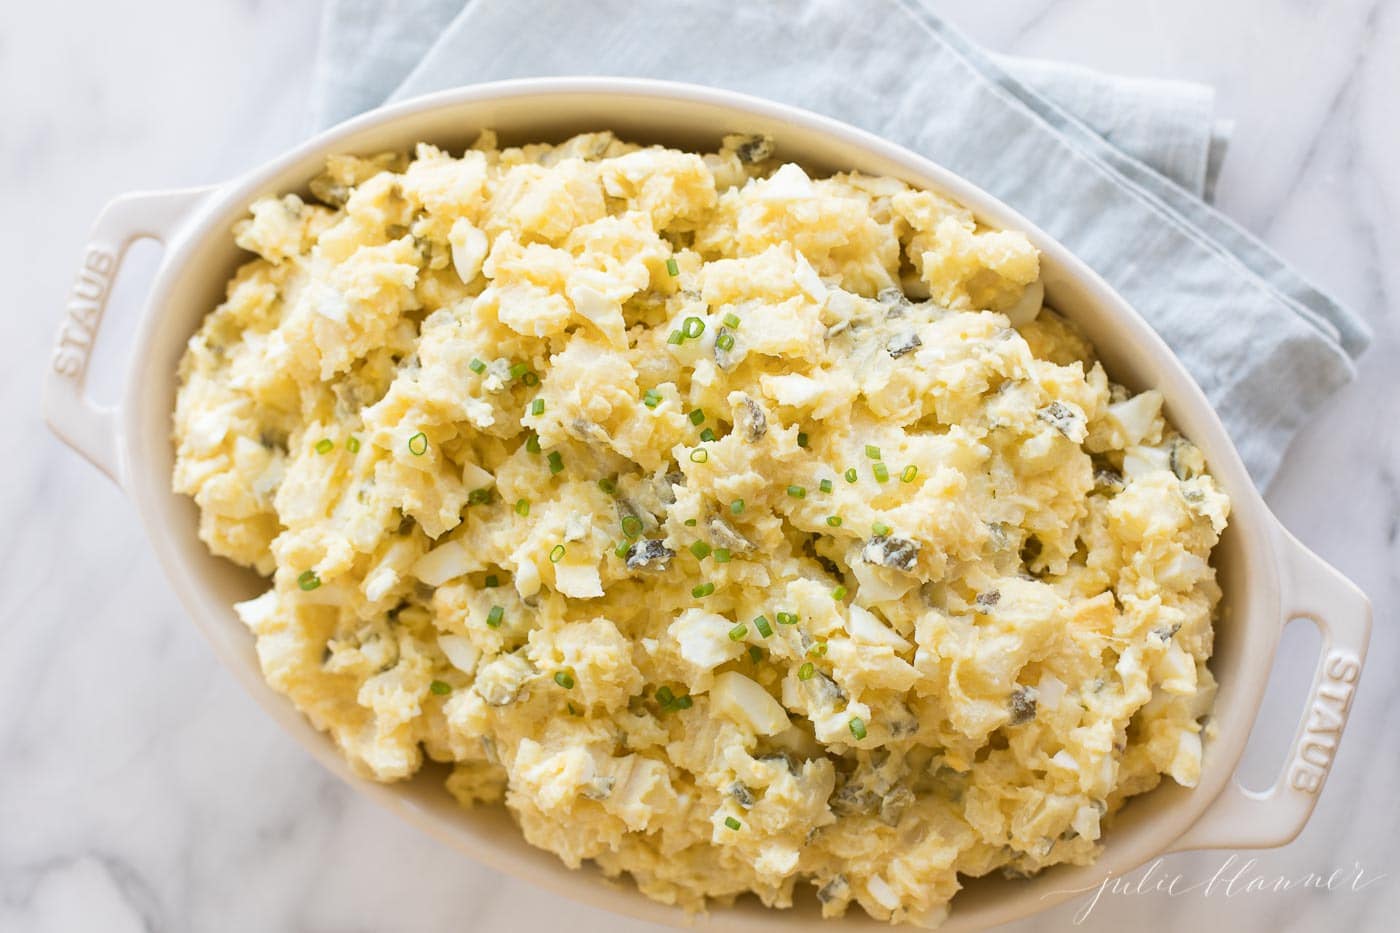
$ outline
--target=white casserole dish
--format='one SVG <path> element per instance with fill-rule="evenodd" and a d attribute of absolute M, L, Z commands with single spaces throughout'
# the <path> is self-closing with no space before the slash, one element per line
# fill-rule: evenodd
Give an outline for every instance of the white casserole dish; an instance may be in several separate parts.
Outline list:
<path fill-rule="evenodd" d="M 709 88 L 642 80 L 564 78 L 501 82 L 447 91 L 380 109 L 338 126 L 230 183 L 209 188 L 129 194 L 110 202 L 94 226 L 64 317 L 45 385 L 44 414 L 54 431 L 124 488 L 137 508 L 170 583 L 222 659 L 261 705 L 331 771 L 414 824 L 486 863 L 587 903 L 653 921 L 729 930 L 796 929 L 816 916 L 812 898 L 794 911 L 767 911 L 753 898 L 695 919 L 646 899 L 629 885 L 606 885 L 597 870 L 569 871 L 552 854 L 528 846 L 503 809 L 462 810 L 442 788 L 441 775 L 428 768 L 412 782 L 382 786 L 354 776 L 328 737 L 316 731 L 260 674 L 252 638 L 231 607 L 266 588 L 253 574 L 211 556 L 197 537 L 195 504 L 169 491 L 173 456 L 170 435 L 178 359 L 202 317 L 222 299 L 225 281 L 244 255 L 235 246 L 229 229 L 257 196 L 303 189 L 329 153 L 407 149 L 420 140 L 460 149 L 484 127 L 497 130 L 504 144 L 561 139 L 577 131 L 610 128 L 629 140 L 714 149 L 725 132 L 764 132 L 775 136 L 779 156 L 821 171 L 856 169 L 947 192 L 990 225 L 1023 230 L 1041 251 L 1047 302 L 1081 325 L 1113 378 L 1135 390 L 1156 386 L 1165 395 L 1168 418 L 1199 446 L 1233 503 L 1231 523 L 1215 554 L 1224 597 L 1212 667 L 1221 685 L 1214 713 L 1219 737 L 1206 745 L 1200 784 L 1191 791 L 1169 783 L 1131 802 L 1105 832 L 1103 856 L 1089 868 L 1058 867 L 1030 880 L 981 879 L 956 896 L 946 930 L 978 929 L 1036 912 L 1167 851 L 1278 846 L 1294 838 L 1310 816 L 1333 758 L 1364 658 L 1370 623 L 1370 605 L 1354 586 L 1296 541 L 1264 505 L 1206 398 L 1163 342 L 1112 289 L 1059 244 L 988 194 L 911 152 L 835 121 L 770 102 Z M 1245 790 L 1233 777 L 1260 705 L 1282 627 L 1295 616 L 1309 618 L 1323 631 L 1323 645 L 1304 715 L 1275 785 L 1261 794 Z M 112 282 L 128 246 L 141 237 L 161 240 L 166 249 L 133 334 L 102 334 L 103 352 L 127 355 L 125 389 L 114 407 L 100 407 L 85 397 L 84 384 Z M 884 928 L 854 909 L 838 926 L 844 930 Z"/>

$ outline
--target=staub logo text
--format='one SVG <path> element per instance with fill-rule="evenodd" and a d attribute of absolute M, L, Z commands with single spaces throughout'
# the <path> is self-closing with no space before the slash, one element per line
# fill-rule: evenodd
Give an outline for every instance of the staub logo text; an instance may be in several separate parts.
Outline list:
<path fill-rule="evenodd" d="M 71 289 L 65 315 L 53 359 L 53 368 L 60 374 L 76 379 L 81 377 L 87 364 L 95 333 L 112 280 L 112 275 L 116 265 L 116 256 L 107 249 L 94 246 L 87 249 L 78 275 Z"/>
<path fill-rule="evenodd" d="M 1311 793 L 1319 792 L 1333 759 L 1341 732 L 1346 722 L 1356 682 L 1361 669 L 1360 661 L 1349 652 L 1333 651 L 1325 659 L 1323 665 L 1324 680 L 1319 686 L 1310 708 L 1298 749 L 1289 771 L 1289 781 L 1295 789 Z"/>

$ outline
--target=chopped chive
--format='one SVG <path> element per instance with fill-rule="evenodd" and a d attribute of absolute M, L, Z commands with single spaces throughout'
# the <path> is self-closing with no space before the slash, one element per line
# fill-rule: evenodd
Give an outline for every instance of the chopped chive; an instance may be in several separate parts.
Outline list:
<path fill-rule="evenodd" d="M 468 499 L 468 504 L 473 505 L 488 504 L 491 500 L 492 492 L 490 488 L 480 488 L 469 492 Z"/>
<path fill-rule="evenodd" d="M 815 670 L 815 665 L 811 662 L 804 662 L 799 668 L 797 675 L 799 680 L 804 681 L 810 680 L 814 676 Z"/>
<path fill-rule="evenodd" d="M 530 512 L 530 501 L 525 498 L 521 498 L 515 503 L 514 510 L 516 514 L 522 517 L 527 517 Z"/>
<path fill-rule="evenodd" d="M 356 453 L 360 450 L 361 444 L 360 440 L 354 436 L 350 436 L 346 442 L 346 449 L 352 453 Z"/>
<path fill-rule="evenodd" d="M 575 686 L 574 678 L 566 671 L 561 670 L 556 672 L 553 677 L 554 682 L 566 690 L 571 689 Z"/>
<path fill-rule="evenodd" d="M 829 479 L 822 479 L 819 484 L 820 491 L 824 493 L 831 493 L 833 490 L 833 482 Z"/>
<path fill-rule="evenodd" d="M 684 520 L 683 524 L 688 527 L 696 527 L 697 523 L 697 519 L 693 518 L 688 519 Z"/>
<path fill-rule="evenodd" d="M 411 453 L 416 456 L 420 456 L 427 452 L 428 444 L 428 440 L 425 434 L 420 431 L 411 436 L 408 442 L 408 448 Z"/>
<path fill-rule="evenodd" d="M 736 831 L 740 829 L 742 824 L 738 820 L 731 816 L 732 817 L 726 817 L 724 821 L 725 825 L 731 830 Z"/>
<path fill-rule="evenodd" d="M 451 686 L 445 682 L 438 680 L 434 680 L 429 684 L 429 689 L 432 694 L 440 696 L 449 694 L 452 690 Z"/>
<path fill-rule="evenodd" d="M 671 332 L 666 342 L 671 345 L 679 345 L 683 343 L 684 337 L 682 331 L 678 329 Z"/>
<path fill-rule="evenodd" d="M 502 623 L 504 615 L 504 608 L 498 605 L 493 605 L 489 611 L 486 620 L 488 626 L 494 628 L 498 628 Z"/>
<path fill-rule="evenodd" d="M 526 372 L 522 378 L 522 383 L 528 387 L 534 387 L 539 385 L 540 379 L 538 375 L 532 371 L 530 372 Z"/>
<path fill-rule="evenodd" d="M 687 416 L 693 425 L 699 425 L 705 421 L 705 415 L 702 409 L 698 408 L 691 411 Z"/>
<path fill-rule="evenodd" d="M 315 444 L 315 451 L 319 454 L 325 454 L 331 451 L 335 446 L 333 441 L 328 438 L 323 438 Z"/>
<path fill-rule="evenodd" d="M 727 563 L 731 561 L 732 557 L 730 550 L 725 548 L 718 548 L 713 551 L 713 556 L 716 563 Z"/>
<path fill-rule="evenodd" d="M 538 434 L 532 434 L 527 440 L 525 446 L 528 452 L 532 454 L 537 454 L 541 452 L 541 446 Z"/>
<path fill-rule="evenodd" d="M 473 358 L 469 364 L 469 368 L 475 373 L 480 374 L 486 370 L 487 364 L 478 358 Z"/>
<path fill-rule="evenodd" d="M 597 484 L 599 489 L 606 494 L 610 496 L 616 493 L 616 486 L 614 481 L 608 477 L 604 477 L 599 479 Z"/>
<path fill-rule="evenodd" d="M 753 623 L 755 627 L 764 638 L 771 637 L 773 630 L 770 622 L 764 615 L 760 615 L 754 618 Z"/>
<path fill-rule="evenodd" d="M 806 495 L 806 491 L 805 488 L 799 485 L 789 485 L 787 488 L 787 492 L 788 496 L 798 499 L 804 499 Z"/>
<path fill-rule="evenodd" d="M 675 698 L 671 689 L 667 686 L 663 685 L 657 689 L 655 696 L 658 702 L 664 705 L 670 705 Z"/>
<path fill-rule="evenodd" d="M 632 515 L 626 515 L 622 520 L 621 525 L 624 536 L 629 539 L 634 539 L 640 534 L 643 529 L 643 523 L 639 517 Z"/>
<path fill-rule="evenodd" d="M 691 316 L 684 319 L 681 330 L 683 337 L 687 339 L 694 339 L 700 337 L 704 332 L 706 326 L 704 321 L 698 317 Z"/>
<path fill-rule="evenodd" d="M 797 445 L 801 448 L 807 448 L 809 445 L 809 437 L 807 433 L 803 432 L 799 432 L 797 438 Z"/>
<path fill-rule="evenodd" d="M 699 433 L 699 437 L 701 441 L 709 442 L 713 442 L 718 438 L 711 428 L 707 427 Z"/>
<path fill-rule="evenodd" d="M 689 547 L 690 552 L 699 560 L 703 560 L 712 553 L 712 549 L 710 545 L 703 541 L 697 541 L 692 543 Z"/>
<path fill-rule="evenodd" d="M 847 482 L 852 484 L 857 482 L 858 476 L 856 469 L 853 467 L 847 469 L 844 474 L 844 477 Z"/>
<path fill-rule="evenodd" d="M 552 451 L 548 456 L 548 462 L 551 474 L 557 474 L 562 471 L 564 467 L 561 454 L 557 451 Z"/>
<path fill-rule="evenodd" d="M 727 351 L 732 350 L 735 344 L 735 339 L 730 333 L 720 333 L 716 339 L 716 347 L 723 351 Z"/>
<path fill-rule="evenodd" d="M 907 465 L 900 474 L 900 478 L 903 483 L 909 483 L 913 481 L 917 475 L 918 471 L 917 466 L 913 465 Z"/>
<path fill-rule="evenodd" d="M 865 445 L 865 453 L 868 458 L 872 460 L 880 460 L 882 455 L 879 447 L 867 444 L 869 445 Z"/>
<path fill-rule="evenodd" d="M 659 405 L 662 400 L 662 396 L 653 389 L 649 389 L 644 393 L 643 400 L 643 404 L 649 408 L 654 409 Z"/>
<path fill-rule="evenodd" d="M 499 579 L 497 575 L 493 574 L 485 576 L 484 580 L 484 586 L 488 588 L 494 588 L 499 587 Z"/>
<path fill-rule="evenodd" d="M 741 498 L 733 500 L 730 504 L 730 509 L 731 513 L 737 515 L 743 512 L 745 508 L 745 501 Z"/>
<path fill-rule="evenodd" d="M 298 576 L 297 582 L 300 589 L 308 592 L 316 589 L 321 585 L 321 581 L 314 570 L 306 570 Z"/>
<path fill-rule="evenodd" d="M 873 466 L 873 473 L 878 482 L 883 483 L 889 480 L 889 476 L 888 469 L 884 463 L 877 461 Z"/>
<path fill-rule="evenodd" d="M 715 583 L 707 582 L 693 588 L 691 592 L 693 597 L 698 599 L 703 598 L 711 594 L 715 591 Z"/>
<path fill-rule="evenodd" d="M 697 448 L 692 450 L 689 457 L 692 462 L 699 463 L 705 463 L 708 459 L 708 451 L 704 448 Z"/>
<path fill-rule="evenodd" d="M 693 699 L 688 695 L 682 695 L 677 697 L 672 705 L 674 709 L 682 710 L 691 708 L 693 704 Z"/>
<path fill-rule="evenodd" d="M 841 601 L 846 597 L 848 592 L 847 589 L 844 585 L 839 585 L 832 590 L 832 598 L 837 601 Z"/>
<path fill-rule="evenodd" d="M 891 527 L 882 522 L 876 521 L 872 526 L 872 533 L 877 537 L 884 537 L 889 535 L 891 531 Z"/>
<path fill-rule="evenodd" d="M 509 370 L 509 376 L 513 379 L 518 379 L 525 375 L 529 370 L 528 363 L 520 362 L 512 365 Z"/>
<path fill-rule="evenodd" d="M 778 612 L 775 617 L 778 623 L 784 625 L 795 625 L 799 620 L 798 616 L 794 613 L 782 612 Z"/>
<path fill-rule="evenodd" d="M 817 641 L 806 652 L 808 656 L 817 657 L 825 656 L 827 652 L 827 643 L 824 641 Z"/>
<path fill-rule="evenodd" d="M 674 277 L 679 275 L 679 268 L 677 260 L 673 258 L 668 258 L 666 261 L 666 267 L 668 274 Z"/>
<path fill-rule="evenodd" d="M 543 415 L 545 411 L 545 401 L 541 398 L 536 398 L 531 405 L 531 414 L 537 417 Z"/>
<path fill-rule="evenodd" d="M 566 547 L 562 544 L 557 544 L 551 550 L 549 556 L 550 562 L 557 564 L 562 560 L 566 553 Z"/>
<path fill-rule="evenodd" d="M 831 515 L 826 518 L 827 525 L 834 528 L 840 527 L 843 521 L 842 517 L 838 515 Z"/>
<path fill-rule="evenodd" d="M 738 329 L 741 323 L 740 319 L 734 314 L 731 312 L 725 314 L 722 320 L 725 325 L 732 329 Z"/>
<path fill-rule="evenodd" d="M 619 558 L 625 558 L 631 547 L 631 542 L 625 539 L 617 543 L 614 549 L 615 556 Z"/>
<path fill-rule="evenodd" d="M 763 657 L 763 650 L 756 646 L 750 646 L 748 652 L 751 662 L 755 664 L 759 663 Z"/>
<path fill-rule="evenodd" d="M 747 626 L 743 623 L 739 623 L 730 629 L 728 633 L 729 640 L 737 642 L 743 640 L 747 634 Z"/>
<path fill-rule="evenodd" d="M 863 721 L 860 717 L 853 717 L 849 723 L 849 728 L 853 736 L 858 740 L 863 740 L 867 735 L 866 727 Z"/>

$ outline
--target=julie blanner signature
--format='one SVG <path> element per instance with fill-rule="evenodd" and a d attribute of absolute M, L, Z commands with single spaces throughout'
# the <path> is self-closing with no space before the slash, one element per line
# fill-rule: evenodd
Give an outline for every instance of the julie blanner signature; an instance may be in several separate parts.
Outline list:
<path fill-rule="evenodd" d="M 1269 874 L 1259 869 L 1257 858 L 1243 859 L 1231 853 L 1209 878 L 1192 881 L 1182 874 L 1164 871 L 1162 858 L 1153 862 L 1137 876 L 1106 876 L 1101 883 L 1082 888 L 1060 890 L 1047 895 L 1071 893 L 1092 895 L 1073 917 L 1074 925 L 1082 925 L 1101 902 L 1107 899 L 1148 895 L 1175 897 L 1190 895 L 1230 899 L 1251 895 L 1277 895 L 1292 891 L 1317 890 L 1351 893 L 1359 892 L 1385 879 L 1387 875 L 1368 872 L 1359 862 L 1325 873 L 1309 872 L 1298 875 Z"/>

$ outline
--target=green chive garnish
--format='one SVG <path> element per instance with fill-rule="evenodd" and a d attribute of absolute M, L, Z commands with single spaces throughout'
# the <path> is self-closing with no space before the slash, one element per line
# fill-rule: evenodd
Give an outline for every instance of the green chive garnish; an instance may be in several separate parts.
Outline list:
<path fill-rule="evenodd" d="M 801 448 L 807 448 L 809 444 L 809 437 L 807 433 L 803 432 L 799 432 L 797 439 L 797 445 Z"/>
<path fill-rule="evenodd" d="M 350 436 L 346 442 L 346 447 L 349 452 L 356 453 L 360 450 L 361 444 L 360 440 L 354 436 Z"/>
<path fill-rule="evenodd" d="M 733 500 L 730 504 L 730 509 L 731 513 L 737 515 L 742 513 L 745 508 L 745 501 L 741 498 Z"/>
<path fill-rule="evenodd" d="M 872 460 L 881 460 L 881 452 L 879 447 L 872 445 L 865 445 L 865 453 L 868 458 Z"/>
<path fill-rule="evenodd" d="M 833 490 L 833 482 L 829 479 L 820 480 L 819 487 L 822 493 L 831 493 Z"/>
<path fill-rule="evenodd" d="M 306 570 L 298 576 L 297 582 L 300 589 L 308 592 L 316 589 L 321 585 L 321 581 L 314 570 Z"/>
<path fill-rule="evenodd" d="M 549 556 L 551 563 L 559 563 L 565 555 L 566 550 L 564 545 L 558 544 L 551 549 Z"/>
<path fill-rule="evenodd" d="M 818 641 L 809 648 L 806 652 L 808 656 L 817 657 L 825 656 L 827 652 L 827 643 L 824 641 Z"/>
<path fill-rule="evenodd" d="M 499 586 L 499 579 L 497 575 L 493 574 L 486 576 L 484 580 L 484 586 L 488 588 L 495 588 Z"/>
<path fill-rule="evenodd" d="M 717 438 L 714 432 L 711 428 L 707 427 L 699 433 L 700 440 L 707 442 L 714 442 Z"/>
<path fill-rule="evenodd" d="M 450 685 L 445 682 L 438 680 L 434 680 L 429 684 L 430 693 L 441 696 L 449 694 L 452 689 Z"/>
<path fill-rule="evenodd" d="M 556 672 L 553 677 L 554 682 L 566 690 L 571 689 L 575 686 L 574 678 L 566 671 L 561 670 Z"/>
<path fill-rule="evenodd" d="M 617 543 L 614 549 L 615 556 L 619 558 L 625 558 L 631 547 L 631 542 L 625 539 Z"/>
<path fill-rule="evenodd" d="M 708 451 L 704 448 L 697 448 L 692 450 L 689 457 L 692 462 L 699 463 L 705 463 L 708 459 Z"/>
<path fill-rule="evenodd" d="M 697 519 L 693 518 L 690 518 L 685 520 L 683 524 L 688 527 L 695 527 L 697 524 Z"/>
<path fill-rule="evenodd" d="M 723 351 L 728 351 L 733 349 L 735 342 L 734 337 L 728 333 L 722 333 L 716 337 L 716 347 Z"/>
<path fill-rule="evenodd" d="M 408 442 L 408 448 L 411 453 L 416 456 L 420 456 L 424 454 L 428 447 L 428 440 L 425 434 L 420 431 L 411 436 Z"/>
<path fill-rule="evenodd" d="M 551 474 L 557 474 L 562 471 L 564 467 L 561 454 L 557 451 L 552 451 L 548 456 L 548 463 Z"/>
<path fill-rule="evenodd" d="M 667 340 L 667 343 L 671 345 L 679 345 L 683 343 L 684 337 L 680 329 L 672 331 Z"/>
<path fill-rule="evenodd" d="M 849 723 L 849 727 L 852 734 L 857 740 L 863 740 L 867 735 L 866 726 L 860 717 L 853 717 Z"/>
<path fill-rule="evenodd" d="M 597 484 L 599 489 L 610 496 L 616 493 L 616 486 L 613 480 L 607 476 L 599 479 Z"/>
<path fill-rule="evenodd" d="M 478 358 L 473 358 L 469 364 L 469 368 L 475 373 L 480 374 L 486 370 L 487 364 Z"/>
<path fill-rule="evenodd" d="M 699 560 L 703 560 L 711 554 L 712 550 L 711 546 L 707 543 L 703 541 L 697 541 L 692 543 L 689 547 L 690 552 Z"/>
<path fill-rule="evenodd" d="M 545 401 L 541 398 L 536 398 L 531 405 L 531 411 L 532 415 L 537 417 L 543 415 L 545 411 Z"/>
<path fill-rule="evenodd" d="M 810 680 L 814 676 L 815 670 L 814 664 L 810 662 L 804 662 L 799 668 L 797 675 L 799 680 L 804 681 Z"/>
<path fill-rule="evenodd" d="M 331 451 L 335 445 L 329 438 L 323 438 L 316 443 L 314 448 L 317 453 L 322 455 Z"/>
<path fill-rule="evenodd" d="M 852 467 L 847 469 L 844 474 L 844 477 L 847 482 L 852 484 L 857 482 L 858 476 L 856 469 Z"/>
<path fill-rule="evenodd" d="M 702 409 L 697 408 L 689 413 L 687 416 L 693 425 L 699 425 L 705 421 L 705 415 Z"/>
<path fill-rule="evenodd" d="M 528 452 L 532 454 L 537 454 L 541 452 L 541 445 L 538 435 L 532 434 L 527 440 L 525 446 Z"/>
<path fill-rule="evenodd" d="M 663 685 L 656 690 L 655 696 L 658 702 L 664 705 L 670 705 L 675 698 L 672 690 L 667 686 Z"/>
<path fill-rule="evenodd" d="M 872 526 L 872 533 L 877 537 L 884 537 L 889 535 L 891 531 L 891 527 L 882 522 L 875 522 Z"/>
<path fill-rule="evenodd" d="M 736 315 L 731 312 L 725 314 L 722 320 L 725 325 L 731 329 L 735 329 L 739 328 L 741 321 Z"/>
<path fill-rule="evenodd" d="M 841 526 L 843 521 L 842 517 L 838 515 L 831 515 L 826 518 L 826 523 L 831 527 L 835 528 Z"/>
<path fill-rule="evenodd" d="M 532 372 L 526 372 L 522 378 L 522 383 L 528 387 L 533 387 L 538 385 L 540 381 L 539 377 L 536 373 Z"/>
<path fill-rule="evenodd" d="M 713 557 L 716 563 L 728 563 L 731 559 L 731 553 L 728 549 L 722 548 L 718 548 L 713 551 Z"/>
<path fill-rule="evenodd" d="M 521 498 L 515 503 L 514 510 L 516 514 L 522 517 L 527 517 L 530 512 L 530 501 L 525 498 Z"/>
<path fill-rule="evenodd" d="M 883 483 L 889 480 L 889 476 L 888 469 L 884 463 L 877 461 L 873 466 L 873 473 L 878 482 Z"/>
<path fill-rule="evenodd" d="M 733 817 L 726 817 L 724 821 L 725 825 L 731 830 L 738 831 L 741 827 L 741 823 Z"/>
<path fill-rule="evenodd" d="M 909 483 L 913 481 L 917 475 L 918 471 L 917 466 L 913 465 L 907 465 L 900 474 L 901 481 L 905 483 Z"/>
<path fill-rule="evenodd" d="M 634 539 L 640 534 L 643 529 L 643 523 L 637 516 L 631 515 L 626 515 L 622 520 L 621 525 L 624 536 L 629 539 Z"/>
<path fill-rule="evenodd" d="M 698 317 L 691 316 L 684 319 L 681 330 L 684 337 L 688 339 L 694 339 L 700 337 L 703 333 L 705 329 L 705 322 Z"/>
<path fill-rule="evenodd" d="M 806 491 L 805 488 L 799 485 L 791 485 L 787 487 L 787 492 L 788 496 L 798 499 L 804 499 L 806 495 Z"/>
<path fill-rule="evenodd" d="M 668 274 L 674 277 L 679 275 L 679 267 L 675 258 L 668 258 L 666 262 L 666 267 Z"/>
<path fill-rule="evenodd" d="M 794 625 L 799 621 L 799 617 L 795 614 L 786 612 L 778 612 L 775 617 L 778 623 L 784 625 Z"/>
<path fill-rule="evenodd" d="M 518 379 L 525 375 L 529 370 L 528 364 L 522 362 L 513 364 L 510 368 L 509 374 L 512 379 Z"/>
<path fill-rule="evenodd" d="M 754 618 L 753 623 L 758 632 L 765 638 L 770 637 L 773 632 L 771 624 L 767 618 L 763 614 Z"/>
<path fill-rule="evenodd" d="M 737 642 L 743 640 L 747 634 L 747 625 L 740 623 L 730 629 L 728 633 L 729 640 Z"/>
<path fill-rule="evenodd" d="M 688 695 L 683 695 L 678 697 L 677 697 L 672 705 L 674 709 L 682 710 L 691 708 L 693 704 L 693 699 Z"/>
<path fill-rule="evenodd" d="M 643 403 L 647 408 L 656 409 L 662 400 L 662 396 L 653 389 L 648 389 L 644 394 L 643 399 Z"/>
<path fill-rule="evenodd" d="M 469 492 L 468 499 L 468 504 L 473 505 L 488 504 L 491 500 L 492 490 L 488 488 L 481 488 Z"/>
<path fill-rule="evenodd" d="M 492 606 L 487 615 L 486 622 L 489 627 L 498 628 L 502 623 L 504 615 L 504 607 L 498 606 Z"/>
<path fill-rule="evenodd" d="M 847 588 L 843 585 L 839 585 L 832 590 L 832 598 L 837 601 L 843 600 L 847 595 Z"/>
<path fill-rule="evenodd" d="M 750 646 L 748 650 L 748 654 L 752 663 L 757 664 L 763 659 L 763 650 L 756 646 Z"/>
<path fill-rule="evenodd" d="M 715 591 L 715 584 L 708 582 L 693 588 L 691 592 L 693 597 L 698 599 L 703 598 L 711 594 Z"/>

